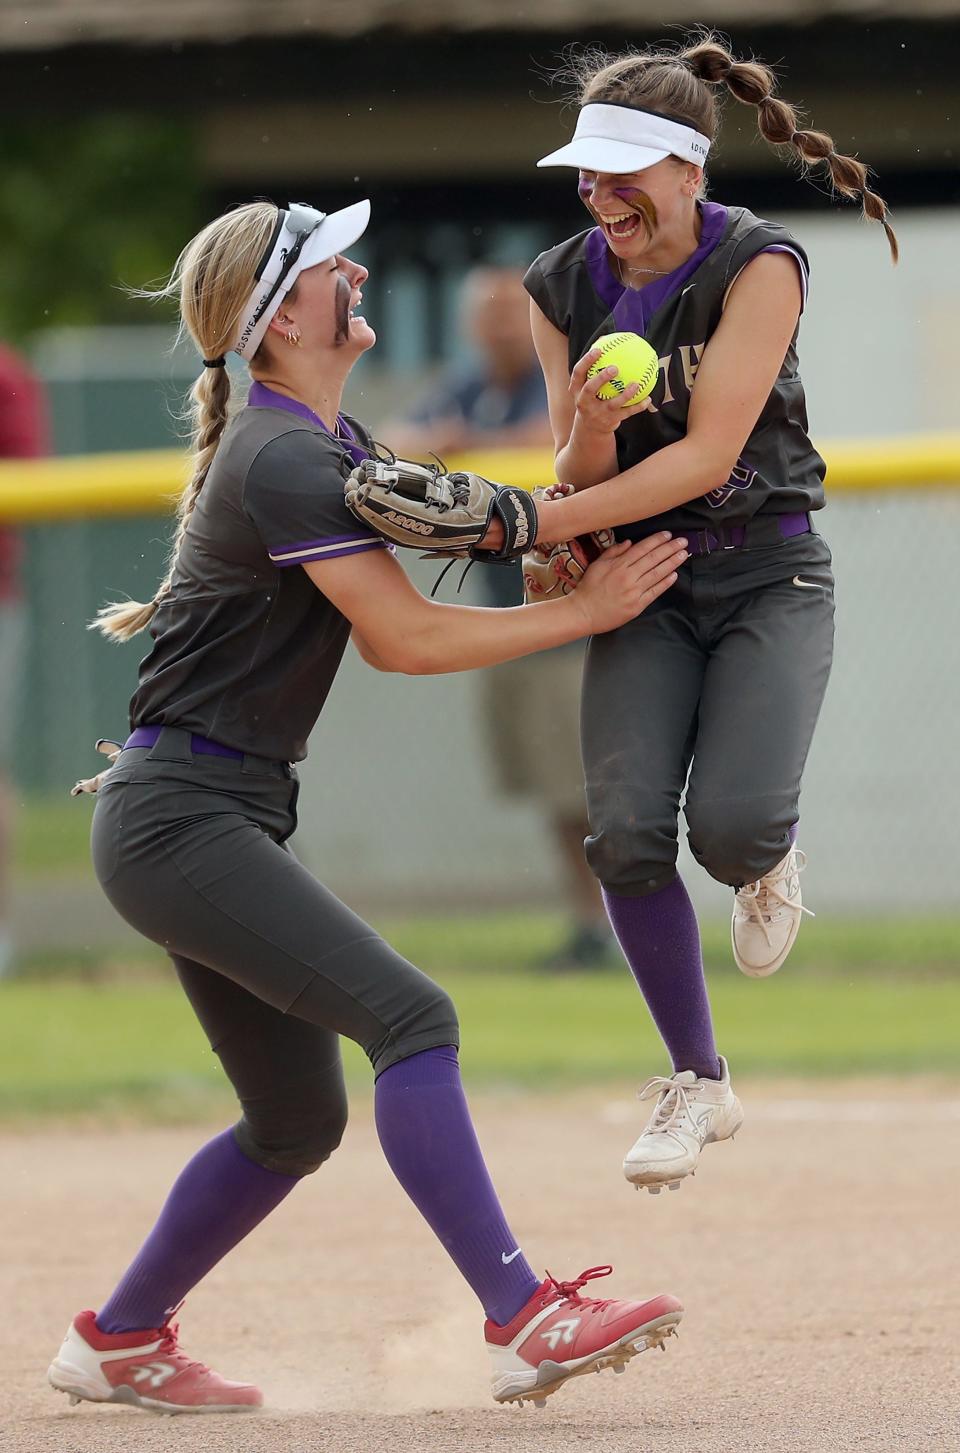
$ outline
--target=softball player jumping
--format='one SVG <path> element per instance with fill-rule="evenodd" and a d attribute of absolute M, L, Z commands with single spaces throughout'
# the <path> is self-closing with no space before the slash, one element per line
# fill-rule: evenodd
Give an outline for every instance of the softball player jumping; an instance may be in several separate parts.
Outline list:
<path fill-rule="evenodd" d="M 803 914 L 796 833 L 801 776 L 831 668 L 834 611 L 831 555 L 810 517 L 824 505 L 824 463 L 810 442 L 795 343 L 809 278 L 806 253 L 782 226 L 704 199 L 704 166 L 717 129 L 717 87 L 757 110 L 760 133 L 771 143 L 792 146 L 804 166 L 824 162 L 834 188 L 883 224 L 896 261 L 897 242 L 861 163 L 837 154 L 830 136 L 801 128 L 793 108 L 773 97 L 774 76 L 763 64 L 738 62 L 714 36 L 703 36 L 687 48 L 600 58 L 592 51 L 575 64 L 581 106 L 573 140 L 538 165 L 574 167 L 593 227 L 538 257 L 527 274 L 533 332 L 548 387 L 558 478 L 578 492 L 542 504 L 538 540 L 558 541 L 606 526 L 635 541 L 662 527 L 687 535 L 690 557 L 675 588 L 640 618 L 590 642 L 583 685 L 582 739 L 591 832 L 585 844 L 616 934 L 672 1059 L 674 1074 L 649 1079 L 640 1098 L 656 1100 L 651 1120 L 623 1162 L 627 1180 L 656 1192 L 695 1171 L 703 1145 L 733 1136 L 743 1117 L 725 1062 L 716 1049 L 694 910 L 675 868 L 681 796 L 693 855 L 716 880 L 735 888 L 731 935 L 736 962 L 747 975 L 768 976 L 784 964 Z M 620 329 L 641 333 L 657 351 L 661 372 L 650 401 L 626 407 L 596 397 L 613 367 L 587 380 L 598 337 Z"/>
<path fill-rule="evenodd" d="M 181 1350 L 172 1318 L 186 1293 L 338 1147 L 347 1117 L 338 1035 L 360 1042 L 374 1066 L 377 1134 L 394 1173 L 483 1304 L 496 1400 L 543 1399 L 574 1373 L 623 1364 L 634 1352 L 663 1341 L 681 1316 L 676 1298 L 600 1302 L 579 1292 L 610 1267 L 594 1267 L 568 1282 L 535 1276 L 507 1225 L 483 1161 L 460 1084 L 457 1019 L 450 997 L 392 949 L 302 867 L 288 847 L 296 824 L 297 770 L 351 634 L 364 659 L 381 670 L 428 674 L 484 666 L 622 625 L 675 581 L 685 542 L 661 534 L 599 561 L 574 599 L 502 612 L 426 602 L 392 555 L 345 507 L 342 464 L 362 461 L 375 446 L 363 425 L 339 412 L 343 382 L 376 336 L 356 310 L 367 271 L 342 255 L 366 229 L 367 201 L 333 214 L 259 202 L 221 216 L 187 246 L 164 295 L 174 296 L 206 366 L 194 387 L 195 451 L 170 570 L 151 603 L 113 605 L 100 613 L 104 634 L 125 641 L 149 624 L 153 640 L 131 705 L 131 734 L 99 786 L 91 837 L 97 878 L 121 915 L 165 950 L 241 1102 L 241 1122 L 203 1147 L 180 1174 L 148 1238 L 102 1308 L 77 1315 L 48 1373 L 52 1385 L 78 1399 L 129 1403 L 166 1412 L 244 1409 L 263 1401 L 256 1386 L 226 1381 Z M 254 381 L 247 404 L 226 421 L 230 390 L 224 354 L 231 349 L 247 362 Z"/>

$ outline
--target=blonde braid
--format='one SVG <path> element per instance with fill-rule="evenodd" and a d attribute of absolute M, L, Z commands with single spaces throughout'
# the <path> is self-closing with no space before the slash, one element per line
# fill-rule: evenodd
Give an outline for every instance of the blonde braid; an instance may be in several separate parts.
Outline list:
<path fill-rule="evenodd" d="M 184 248 L 167 283 L 160 290 L 136 290 L 134 295 L 154 299 L 179 297 L 182 333 L 186 328 L 204 358 L 219 358 L 230 348 L 245 304 L 253 287 L 255 269 L 273 228 L 278 211 L 271 203 L 252 203 L 215 220 Z M 204 369 L 192 387 L 186 416 L 190 425 L 191 475 L 177 502 L 177 527 L 166 574 L 150 602 L 125 601 L 102 606 L 90 626 L 116 642 L 126 641 L 147 626 L 172 587 L 179 550 L 229 416 L 230 382 L 225 365 Z"/>
<path fill-rule="evenodd" d="M 774 95 L 776 77 L 771 69 L 757 61 L 737 61 L 716 36 L 708 35 L 680 53 L 679 59 L 702 80 L 713 85 L 723 84 L 739 102 L 758 107 L 758 126 L 761 134 L 771 145 L 792 145 L 805 169 L 821 163 L 826 165 L 834 191 L 852 200 L 860 199 L 864 216 L 883 225 L 894 264 L 900 259 L 898 241 L 888 218 L 887 203 L 867 186 L 868 169 L 855 158 L 837 153 L 833 139 L 827 133 L 802 128 L 797 110 Z"/>
<path fill-rule="evenodd" d="M 172 582 L 176 558 L 185 535 L 190 517 L 211 464 L 227 421 L 230 395 L 230 383 L 226 368 L 222 366 L 204 370 L 193 386 L 191 392 L 194 422 L 191 443 L 193 462 L 192 476 L 179 498 L 177 508 L 178 526 L 172 548 L 170 568 L 157 593 L 158 598 L 168 593 Z"/>

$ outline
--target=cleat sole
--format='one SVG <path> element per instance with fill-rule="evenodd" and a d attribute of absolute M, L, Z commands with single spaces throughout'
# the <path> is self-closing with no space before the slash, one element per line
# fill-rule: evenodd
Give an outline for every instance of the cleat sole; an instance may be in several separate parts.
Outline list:
<path fill-rule="evenodd" d="M 641 1171 L 631 1174 L 626 1163 L 623 1167 L 624 1178 L 638 1190 L 645 1189 L 655 1195 L 665 1188 L 676 1191 L 684 1179 L 695 1177 L 699 1167 L 697 1163 L 692 1169 L 679 1175 L 668 1173 L 658 1176 L 655 1171 L 646 1172 Z M 732 1141 L 742 1128 L 744 1117 L 742 1112 L 731 1130 L 722 1136 L 708 1135 L 703 1142 L 704 1146 L 723 1143 L 728 1140 Z"/>
<path fill-rule="evenodd" d="M 124 1387 L 118 1388 L 109 1397 L 95 1397 L 50 1382 L 55 1391 L 67 1394 L 69 1407 L 78 1406 L 82 1401 L 100 1404 L 120 1404 L 141 1409 L 146 1412 L 170 1416 L 178 1416 L 182 1414 L 243 1413 L 261 1411 L 258 1406 L 250 1404 L 226 1404 L 186 1405 L 178 1406 L 139 1396 L 134 1390 Z"/>
<path fill-rule="evenodd" d="M 645 1184 L 638 1182 L 633 1182 L 636 1190 L 646 1189 L 651 1195 L 659 1195 L 664 1188 L 674 1191 L 680 1188 L 681 1180 L 675 1180 L 667 1182 L 661 1182 L 654 1184 Z"/>

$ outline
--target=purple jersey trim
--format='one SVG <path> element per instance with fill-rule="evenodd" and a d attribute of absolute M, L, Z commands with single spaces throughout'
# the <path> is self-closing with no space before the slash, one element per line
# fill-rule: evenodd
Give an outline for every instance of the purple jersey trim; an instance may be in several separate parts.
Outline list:
<path fill-rule="evenodd" d="M 321 537 L 306 541 L 285 543 L 281 546 L 274 547 L 275 551 L 284 554 L 296 551 L 313 549 L 342 544 L 347 545 L 357 542 L 365 542 L 375 537 L 369 531 Z"/>
<path fill-rule="evenodd" d="M 337 415 L 337 432 L 332 431 L 314 411 L 299 401 L 278 393 L 259 381 L 255 381 L 251 386 L 246 406 L 256 408 L 278 408 L 289 412 L 320 429 L 349 453 L 355 464 L 359 466 L 369 455 L 369 451 L 359 444 L 353 431 L 341 413 Z"/>
<path fill-rule="evenodd" d="M 351 554 L 355 554 L 370 550 L 387 548 L 387 542 L 378 538 L 368 536 L 349 539 L 342 537 L 300 545 L 276 547 L 268 552 L 271 560 L 279 569 L 316 560 L 335 558 Z"/>
<path fill-rule="evenodd" d="M 701 240 L 697 249 L 682 265 L 667 276 L 638 289 L 626 288 L 613 273 L 608 246 L 602 228 L 597 227 L 588 235 L 585 254 L 588 273 L 597 293 L 609 309 L 618 330 L 631 331 L 644 335 L 655 312 L 686 283 L 699 266 L 721 241 L 728 222 L 728 209 L 720 204 L 707 202 L 700 205 L 702 221 Z"/>

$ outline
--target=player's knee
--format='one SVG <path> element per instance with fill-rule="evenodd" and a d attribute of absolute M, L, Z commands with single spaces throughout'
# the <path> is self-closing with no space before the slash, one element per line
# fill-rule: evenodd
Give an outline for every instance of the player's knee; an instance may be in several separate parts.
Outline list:
<path fill-rule="evenodd" d="M 403 1008 L 396 1022 L 373 1043 L 365 1046 L 375 1073 L 379 1074 L 392 1063 L 412 1056 L 428 1048 L 459 1044 L 459 1024 L 457 1012 L 450 996 L 439 985 L 420 974 L 416 992 Z"/>
<path fill-rule="evenodd" d="M 696 859 L 715 880 L 736 888 L 754 881 L 767 872 L 785 851 L 791 818 L 789 813 L 772 812 L 769 798 L 753 799 L 745 798 L 705 804 L 688 804 L 686 810 L 691 851 Z"/>
<path fill-rule="evenodd" d="M 348 1115 L 347 1099 L 342 1084 L 321 1083 L 317 1085 L 292 1086 L 274 1096 L 244 1105 L 244 1114 L 235 1131 L 238 1144 L 245 1155 L 268 1170 L 300 1178 L 318 1170 L 340 1145 L 345 1131 Z"/>
<path fill-rule="evenodd" d="M 602 827 L 586 839 L 585 850 L 589 866 L 602 885 L 612 892 L 630 896 L 646 896 L 657 891 L 672 879 L 676 870 L 677 840 L 668 831 L 635 821 Z"/>
<path fill-rule="evenodd" d="M 415 1044 L 417 1050 L 423 1049 L 426 1040 L 437 1046 L 459 1043 L 459 1023 L 457 1011 L 449 994 L 438 985 L 429 980 L 429 990 L 421 994 L 417 1008 L 408 1018 L 401 1031 L 395 1038 L 395 1043 L 401 1050 Z"/>
<path fill-rule="evenodd" d="M 430 1010 L 431 1019 L 442 1044 L 459 1044 L 459 1021 L 458 1014 L 452 999 L 445 991 L 437 987 L 437 997 Z"/>

